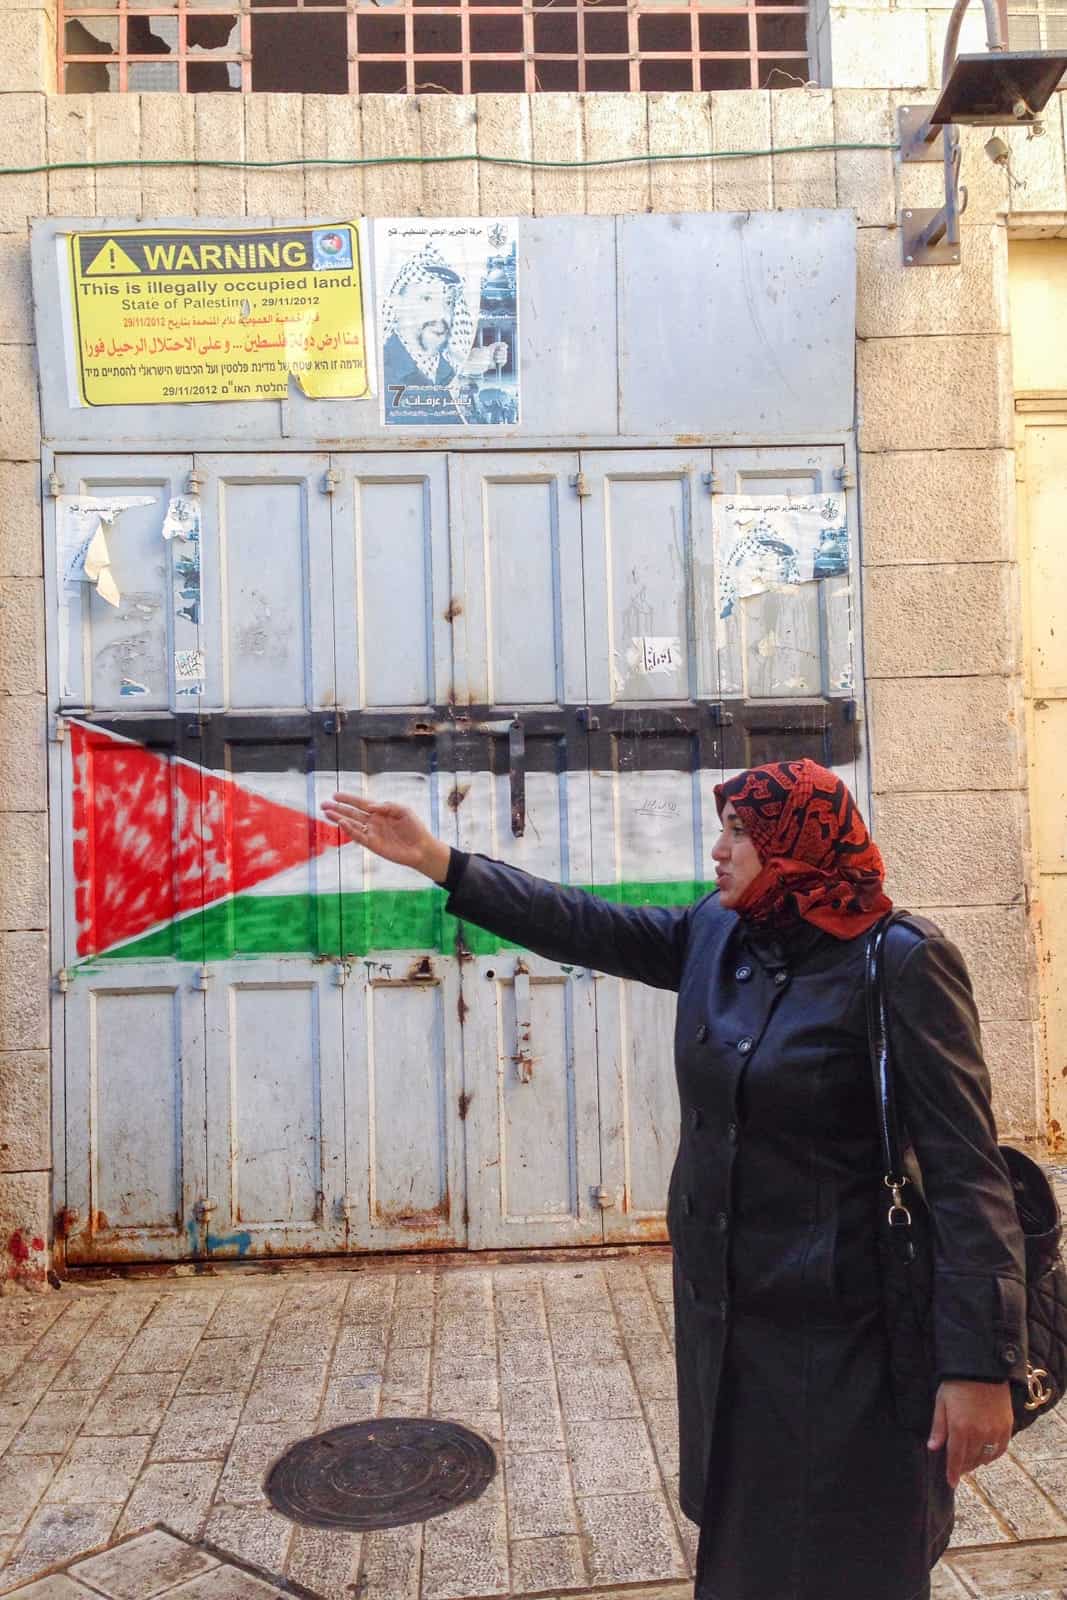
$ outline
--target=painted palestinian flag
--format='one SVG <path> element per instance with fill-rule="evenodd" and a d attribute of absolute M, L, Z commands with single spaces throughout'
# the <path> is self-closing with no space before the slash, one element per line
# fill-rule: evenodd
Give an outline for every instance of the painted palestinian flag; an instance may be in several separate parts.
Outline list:
<path fill-rule="evenodd" d="M 201 962 L 256 955 L 363 956 L 373 951 L 428 950 L 456 954 L 461 927 L 444 912 L 445 895 L 405 870 L 346 845 L 338 831 L 321 820 L 320 804 L 340 786 L 407 804 L 427 820 L 446 815 L 453 777 L 435 770 L 431 753 L 419 762 L 401 751 L 381 752 L 379 770 L 339 771 L 337 741 L 300 718 L 257 718 L 240 734 L 215 735 L 162 716 L 108 724 L 71 722 L 74 943 L 78 960 L 172 958 Z M 670 882 L 630 881 L 593 885 L 601 894 L 631 903 L 685 904 L 711 886 L 680 877 Z M 478 835 L 491 836 L 491 810 L 508 805 L 507 787 L 486 771 L 475 776 Z M 531 773 L 528 783 L 535 811 L 542 786 L 541 816 L 559 807 L 557 775 Z M 475 954 L 495 952 L 501 943 L 480 929 L 463 927 L 463 945 Z M 539 860 L 534 836 L 523 864 L 554 879 L 559 869 L 550 854 Z M 588 777 L 577 772 L 572 779 L 576 801 Z"/>

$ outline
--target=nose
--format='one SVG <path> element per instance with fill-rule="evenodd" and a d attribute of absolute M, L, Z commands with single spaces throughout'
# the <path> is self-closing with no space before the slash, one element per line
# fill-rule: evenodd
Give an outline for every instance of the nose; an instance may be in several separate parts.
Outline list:
<path fill-rule="evenodd" d="M 724 830 L 719 836 L 712 851 L 712 859 L 717 862 L 724 863 L 729 859 L 730 852 L 728 843 Z"/>

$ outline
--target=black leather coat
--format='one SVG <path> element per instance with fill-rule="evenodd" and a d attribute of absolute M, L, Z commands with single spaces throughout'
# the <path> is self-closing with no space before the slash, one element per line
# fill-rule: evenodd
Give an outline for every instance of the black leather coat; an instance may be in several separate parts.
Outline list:
<path fill-rule="evenodd" d="M 455 852 L 449 877 L 449 911 L 545 956 L 679 992 L 674 1051 L 682 1116 L 680 1144 L 669 1192 L 668 1221 L 674 1252 L 682 1507 L 702 1527 L 697 1586 L 699 1600 L 907 1600 L 920 1593 L 952 1530 L 953 1501 L 940 1456 L 896 1424 L 888 1388 L 875 1242 L 877 1205 L 884 1204 L 863 1006 L 863 938 L 842 942 L 803 923 L 783 940 L 754 939 L 713 894 L 687 910 L 624 907 L 536 879 L 504 864 Z M 965 966 L 956 948 L 929 922 L 894 926 L 887 942 L 887 975 L 901 1110 L 921 1163 L 937 1241 L 935 1308 L 938 1375 L 998 1380 L 1025 1375 L 1025 1305 L 1021 1241 L 1010 1186 L 996 1143 L 977 1019 Z"/>

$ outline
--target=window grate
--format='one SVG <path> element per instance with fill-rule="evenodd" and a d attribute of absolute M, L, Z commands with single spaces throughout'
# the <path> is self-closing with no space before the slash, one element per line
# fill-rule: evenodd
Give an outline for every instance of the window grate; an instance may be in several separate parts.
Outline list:
<path fill-rule="evenodd" d="M 187 92 L 448 93 L 789 88 L 809 80 L 808 17 L 806 4 L 716 4 L 706 0 L 417 0 L 313 0 L 242 0 L 223 8 L 214 0 L 94 0 L 62 0 L 60 27 L 60 81 L 65 92 Z"/>
<path fill-rule="evenodd" d="M 1008 48 L 1014 50 L 1061 50 L 1067 47 L 1067 0 L 1009 0 L 1008 25 Z"/>

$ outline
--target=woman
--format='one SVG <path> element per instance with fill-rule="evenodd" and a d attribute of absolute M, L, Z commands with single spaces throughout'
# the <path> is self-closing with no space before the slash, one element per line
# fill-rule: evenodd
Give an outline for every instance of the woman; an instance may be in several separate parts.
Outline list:
<path fill-rule="evenodd" d="M 889 929 L 887 975 L 900 1107 L 920 1161 L 937 1240 L 934 1311 L 938 1391 L 928 1440 L 897 1424 L 889 1391 L 876 1242 L 877 1206 L 884 1204 L 865 1023 L 863 964 L 866 933 L 892 906 L 882 891 L 883 863 L 843 782 L 808 760 L 746 771 L 715 790 L 723 832 L 715 847 L 718 892 L 685 910 L 623 907 L 544 882 L 503 864 L 451 850 L 402 809 L 340 794 L 326 810 L 350 838 L 447 886 L 450 912 L 544 955 L 678 991 L 676 1065 L 681 1104 L 681 1139 L 667 1203 L 674 1254 L 682 1508 L 700 1527 L 697 1600 L 921 1600 L 952 1529 L 953 1493 L 962 1474 L 1002 1454 L 1011 1436 L 1010 1379 L 1024 1380 L 1026 1345 L 1022 1247 L 1010 1185 L 997 1149 L 975 1009 L 963 959 L 933 925 L 918 918 Z"/>

